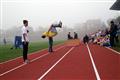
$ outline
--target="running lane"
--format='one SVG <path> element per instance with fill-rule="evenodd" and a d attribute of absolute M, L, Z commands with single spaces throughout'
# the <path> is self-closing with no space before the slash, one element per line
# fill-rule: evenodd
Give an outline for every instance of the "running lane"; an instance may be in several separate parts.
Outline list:
<path fill-rule="evenodd" d="M 120 54 L 118 54 L 107 49 L 103 47 L 96 45 L 89 44 L 91 45 L 89 45 L 93 58 L 95 63 L 99 74 L 102 80 L 120 80 Z"/>
<path fill-rule="evenodd" d="M 42 79 L 43 80 L 96 80 L 96 78 L 92 64 L 89 56 L 88 51 L 85 45 L 82 45 L 75 47 L 72 51 L 61 60 L 50 72 L 49 70 L 49 73 L 45 75 Z M 40 77 L 37 79 L 41 79 L 41 74 Z"/>
<path fill-rule="evenodd" d="M 63 47 L 65 48 L 60 49 L 56 51 L 41 58 L 37 59 L 37 60 L 32 62 L 29 64 L 25 65 L 21 67 L 6 74 L 0 77 L 0 80 L 37 80 L 37 78 L 45 72 L 47 71 L 45 70 L 47 70 L 60 58 L 71 48 Z"/>
<path fill-rule="evenodd" d="M 13 68 L 23 64 L 23 60 L 22 57 L 20 57 L 6 62 L 0 63 L 0 74 L 1 74 L 11 69 L 13 69 Z M 36 58 L 40 56 L 48 53 L 48 50 L 46 48 L 45 50 L 41 50 L 28 55 L 29 59 L 31 60 Z M 56 45 L 54 48 L 54 50 L 59 48 L 63 48 L 65 46 L 63 45 L 59 44 L 61 45 Z"/>

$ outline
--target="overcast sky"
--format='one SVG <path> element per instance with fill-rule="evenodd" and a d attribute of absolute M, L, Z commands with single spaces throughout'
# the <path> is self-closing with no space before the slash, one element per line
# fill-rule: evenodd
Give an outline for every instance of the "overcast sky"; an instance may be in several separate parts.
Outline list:
<path fill-rule="evenodd" d="M 105 21 L 110 18 L 115 17 L 118 15 L 120 15 L 120 12 L 116 11 L 110 10 L 109 9 L 116 0 L 1 0 L 2 2 L 1 8 L 2 10 L 2 19 L 1 17 L 2 23 L 2 28 L 7 29 L 7 28 L 11 28 L 13 26 L 21 26 L 22 24 L 22 20 L 24 19 L 28 19 L 30 25 L 35 29 L 37 29 L 38 26 L 46 27 L 50 25 L 52 23 L 56 21 L 62 20 L 63 24 L 68 26 L 71 27 L 78 23 L 82 23 L 89 19 L 100 19 L 104 21 Z M 0 13 L 1 15 L 1 11 Z"/>

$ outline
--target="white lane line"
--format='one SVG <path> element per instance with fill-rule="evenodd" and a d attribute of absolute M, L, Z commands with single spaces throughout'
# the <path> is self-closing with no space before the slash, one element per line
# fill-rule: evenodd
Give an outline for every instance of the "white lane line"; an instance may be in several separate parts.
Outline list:
<path fill-rule="evenodd" d="M 69 51 L 68 51 L 64 54 L 65 55 L 61 57 L 56 63 L 43 74 L 38 80 L 40 80 L 46 76 L 58 63 L 68 54 L 75 48 L 73 46 L 70 50 L 69 48 Z"/>
<path fill-rule="evenodd" d="M 108 47 L 106 47 L 107 49 L 118 54 L 120 54 L 120 52 L 117 51 Z"/>
<path fill-rule="evenodd" d="M 97 80 L 101 80 L 101 78 L 100 77 L 97 69 L 93 59 L 92 54 L 88 45 L 89 44 L 85 44 L 87 45 L 87 47 L 91 61 L 94 69 Z"/>
<path fill-rule="evenodd" d="M 27 64 L 24 64 L 26 63 L 23 64 L 18 66 L 5 72 L 1 74 L 0 73 L 0 77 L 4 75 L 13 71 Z M 31 62 L 33 62 L 43 57 L 48 55 L 49 53 L 49 52 L 36 58 L 30 61 Z M 62 48 L 65 46 L 63 46 L 58 48 L 54 51 L 57 51 Z"/>
<path fill-rule="evenodd" d="M 12 59 L 8 60 L 9 61 L 1 62 L 0 64 L 2 64 L 16 60 L 20 58 L 22 58 L 22 56 Z M 47 50 L 49 48 L 47 48 L 37 51 L 34 52 L 27 55 L 29 56 L 34 54 L 40 52 Z M 61 45 L 63 44 L 60 44 L 53 46 L 56 47 L 60 45 Z"/>

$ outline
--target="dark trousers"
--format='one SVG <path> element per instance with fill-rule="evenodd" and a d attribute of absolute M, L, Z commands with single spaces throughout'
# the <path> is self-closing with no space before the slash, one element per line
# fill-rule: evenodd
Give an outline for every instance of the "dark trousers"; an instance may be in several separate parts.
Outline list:
<path fill-rule="evenodd" d="M 115 38 L 115 39 L 118 44 L 119 40 L 118 35 L 116 35 Z"/>
<path fill-rule="evenodd" d="M 114 41 L 115 37 L 114 35 L 110 35 L 110 43 L 111 47 L 115 46 L 115 45 Z"/>
<path fill-rule="evenodd" d="M 28 46 L 29 42 L 25 42 L 27 43 L 23 42 L 23 59 L 24 61 L 28 59 L 27 57 L 28 51 Z"/>
<path fill-rule="evenodd" d="M 53 52 L 53 47 L 52 49 L 53 43 L 54 42 L 49 42 L 49 52 Z"/>

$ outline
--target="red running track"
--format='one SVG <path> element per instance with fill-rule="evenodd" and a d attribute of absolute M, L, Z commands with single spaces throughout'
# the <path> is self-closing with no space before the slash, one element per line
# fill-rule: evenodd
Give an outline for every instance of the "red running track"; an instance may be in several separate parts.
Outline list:
<path fill-rule="evenodd" d="M 90 59 L 86 46 L 82 45 L 77 47 L 76 47 L 63 59 L 60 63 L 56 65 L 56 67 L 47 74 L 43 79 L 44 80 L 50 80 L 48 79 L 53 80 L 58 80 L 56 79 L 65 80 L 75 80 L 79 79 L 83 80 L 87 79 L 96 80 L 95 74 L 93 69 L 92 64 L 90 60 Z"/>
<path fill-rule="evenodd" d="M 102 80 L 120 80 L 120 54 L 118 54 L 107 49 L 106 48 L 94 45 L 90 45 L 91 52 L 95 61 L 96 66 L 98 70 L 100 76 Z"/>
<path fill-rule="evenodd" d="M 23 60 L 22 57 L 18 57 L 20 58 L 16 58 L 12 60 L 11 60 L 1 63 L 0 64 L 0 74 L 1 74 L 15 67 L 19 66 L 23 64 Z M 42 50 L 35 52 L 31 54 L 29 54 L 28 58 L 31 60 L 36 58 L 40 56 L 48 53 L 47 49 L 43 49 L 45 50 Z M 62 48 L 64 46 L 60 44 L 61 45 L 57 45 L 53 48 L 57 49 L 55 48 Z"/>
<path fill-rule="evenodd" d="M 86 46 L 86 45 L 81 44 L 81 45 L 74 47 L 69 47 L 64 45 L 64 47 L 59 46 L 57 50 L 54 52 L 50 54 L 47 54 L 47 51 L 39 52 L 37 54 L 31 55 L 31 57 L 33 56 L 35 57 L 30 59 L 32 59 L 32 62 L 26 65 L 22 64 L 22 59 L 21 62 L 18 58 L 18 60 L 14 60 L 12 63 L 12 65 L 6 65 L 3 67 L 4 64 L 8 64 L 11 63 L 11 61 L 3 64 L 1 65 L 0 63 L 0 75 L 0 80 L 36 80 L 40 79 L 45 80 L 120 80 L 120 69 L 119 71 L 120 63 L 120 55 L 107 49 L 106 48 L 95 45 L 90 44 L 89 46 L 90 52 L 88 49 Z M 21 64 L 18 65 L 15 65 L 19 62 L 19 60 Z M 93 59 L 93 63 L 90 55 L 90 53 Z M 40 56 L 45 54 L 46 52 L 46 55 L 41 57 Z M 9 69 L 9 72 L 7 73 L 4 72 L 8 71 Z M 21 67 L 16 68 L 17 66 L 19 66 Z M 3 73 L 5 73 L 4 75 L 1 75 Z M 96 76 L 97 72 L 99 74 Z M 15 70 L 11 70 L 11 69 L 16 69 Z M 99 78 L 97 77 L 98 75 L 99 77 Z M 8 67 L 11 66 L 10 68 Z M 36 60 L 33 60 L 34 59 Z M 23 65 L 21 66 L 20 65 Z"/>

